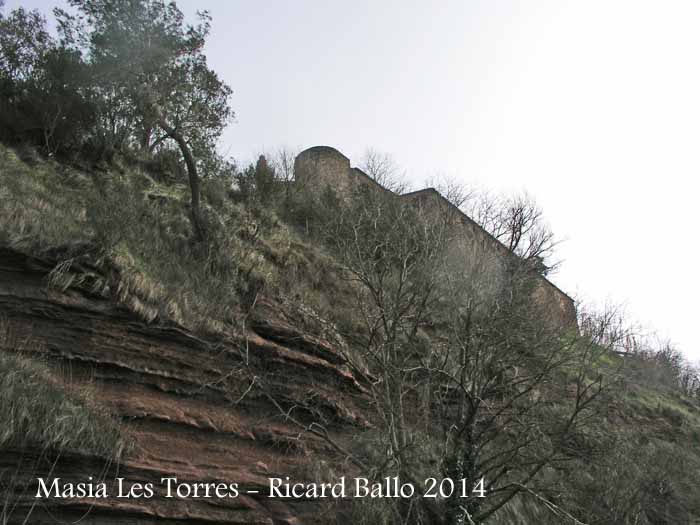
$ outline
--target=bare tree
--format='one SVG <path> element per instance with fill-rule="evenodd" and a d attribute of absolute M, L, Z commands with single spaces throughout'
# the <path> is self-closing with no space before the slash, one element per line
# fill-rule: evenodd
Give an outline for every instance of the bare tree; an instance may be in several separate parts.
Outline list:
<path fill-rule="evenodd" d="M 457 208 L 469 215 L 469 205 L 477 196 L 477 190 L 469 188 L 453 177 L 443 174 L 426 179 L 424 186 L 433 188 L 437 191 L 448 201 Z"/>
<path fill-rule="evenodd" d="M 393 472 L 403 481 L 420 485 L 430 468 L 424 458 L 438 456 L 441 474 L 453 484 L 453 490 L 442 498 L 399 501 L 396 511 L 397 521 L 416 523 L 482 523 L 522 491 L 535 492 L 539 472 L 561 456 L 567 437 L 573 435 L 608 384 L 606 376 L 595 369 L 596 353 L 604 350 L 597 343 L 546 322 L 544 313 L 532 296 L 532 271 L 514 271 L 511 265 L 494 263 L 493 257 L 462 237 L 447 213 L 426 212 L 419 207 L 396 198 L 362 190 L 337 212 L 328 225 L 327 240 L 353 282 L 362 330 L 348 335 L 359 355 L 347 355 L 350 362 L 368 384 L 380 424 L 380 458 L 373 474 L 378 478 Z M 489 498 L 463 497 L 461 486 L 467 487 L 467 497 L 480 482 Z M 567 370 L 570 381 L 555 388 L 553 378 Z M 551 414 L 552 400 L 558 399 L 563 410 Z"/>
<path fill-rule="evenodd" d="M 387 153 L 383 153 L 369 147 L 365 152 L 360 163 L 360 169 L 383 187 L 389 190 L 400 194 L 406 192 L 408 186 L 405 179 L 405 175 L 391 155 Z"/>
<path fill-rule="evenodd" d="M 428 180 L 426 186 L 434 188 L 452 204 L 472 219 L 519 257 L 528 262 L 529 266 L 544 275 L 555 271 L 559 265 L 558 261 L 553 260 L 555 248 L 559 243 L 545 219 L 542 210 L 531 196 L 526 193 L 511 195 L 495 195 L 487 191 L 466 187 L 457 180 L 451 177 L 441 175 Z"/>
<path fill-rule="evenodd" d="M 283 202 L 285 209 L 288 209 L 291 203 L 292 193 L 295 189 L 294 181 L 295 177 L 294 166 L 296 157 L 298 152 L 289 148 L 284 147 L 280 147 L 270 156 L 272 168 L 274 169 L 277 179 L 283 187 L 283 193 L 284 197 Z"/>
<path fill-rule="evenodd" d="M 298 151 L 285 147 L 281 147 L 269 156 L 271 165 L 275 171 L 277 178 L 287 184 L 293 182 L 294 178 L 294 164 Z"/>
<path fill-rule="evenodd" d="M 432 419 L 443 443 L 443 472 L 447 478 L 467 480 L 467 487 L 478 486 L 480 480 L 489 497 L 461 499 L 455 492 L 446 502 L 446 523 L 483 523 L 518 494 L 525 493 L 544 498 L 539 489 L 538 474 L 547 466 L 566 459 L 567 443 L 596 412 L 597 401 L 617 380 L 617 370 L 601 370 L 598 365 L 600 354 L 609 351 L 611 341 L 607 316 L 595 318 L 595 337 L 581 337 L 555 329 L 542 320 L 537 306 L 527 298 L 527 283 L 510 282 L 506 287 L 512 295 L 505 302 L 502 296 L 491 305 L 474 302 L 472 293 L 464 293 L 456 283 L 452 284 L 451 312 L 444 327 L 444 343 L 439 353 L 440 359 L 433 366 L 433 376 L 442 390 L 432 387 L 433 392 L 445 392 L 435 398 L 436 414 Z M 565 369 L 570 374 L 566 381 L 553 382 Z M 558 405 L 558 411 L 551 410 L 555 399 Z"/>
<path fill-rule="evenodd" d="M 529 263 L 540 273 L 547 274 L 555 271 L 560 263 L 552 260 L 558 241 L 544 218 L 542 210 L 531 196 L 526 193 L 518 194 L 511 196 L 494 196 L 486 192 L 473 192 L 469 199 L 464 202 L 464 211 L 510 250 Z"/>

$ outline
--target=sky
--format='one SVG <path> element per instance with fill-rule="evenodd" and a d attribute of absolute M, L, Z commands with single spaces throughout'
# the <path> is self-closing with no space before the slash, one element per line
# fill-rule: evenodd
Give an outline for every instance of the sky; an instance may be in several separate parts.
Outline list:
<path fill-rule="evenodd" d="M 283 147 L 299 150 L 319 144 L 338 148 L 357 165 L 367 147 L 391 154 L 415 187 L 438 175 L 455 179 L 468 186 L 508 192 L 526 191 L 538 201 L 556 235 L 565 241 L 557 247 L 562 269 L 550 279 L 573 297 L 601 306 L 607 303 L 623 305 L 629 319 L 672 340 L 691 360 L 700 360 L 700 341 L 693 328 L 700 294 L 696 213 L 700 168 L 700 72 L 696 51 L 700 48 L 700 2 L 676 0 L 544 0 L 366 1 L 185 0 L 177 3 L 187 15 L 206 8 L 213 16 L 212 32 L 206 48 L 209 63 L 234 90 L 231 102 L 237 117 L 223 135 L 221 151 L 245 164 L 261 152 Z M 49 12 L 59 1 L 7 0 L 7 10 L 20 5 Z"/>

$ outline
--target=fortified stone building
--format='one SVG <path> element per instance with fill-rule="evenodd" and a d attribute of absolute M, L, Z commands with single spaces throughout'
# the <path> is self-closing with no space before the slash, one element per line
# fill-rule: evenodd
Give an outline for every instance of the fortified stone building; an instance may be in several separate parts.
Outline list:
<path fill-rule="evenodd" d="M 303 151 L 296 157 L 294 168 L 296 182 L 310 188 L 322 190 L 328 185 L 340 195 L 347 194 L 360 184 L 381 192 L 393 193 L 381 186 L 360 169 L 351 167 L 350 160 L 336 149 L 326 146 L 316 146 Z M 453 217 L 455 222 L 463 231 L 462 237 L 473 247 L 490 254 L 496 261 L 515 256 L 508 248 L 450 202 L 432 187 L 402 195 L 394 194 L 398 198 L 411 200 L 422 206 L 440 210 L 447 210 Z M 551 320 L 562 326 L 576 326 L 576 312 L 574 301 L 566 294 L 543 276 L 538 273 L 538 281 L 535 293 L 539 301 L 546 306 L 547 312 Z"/>

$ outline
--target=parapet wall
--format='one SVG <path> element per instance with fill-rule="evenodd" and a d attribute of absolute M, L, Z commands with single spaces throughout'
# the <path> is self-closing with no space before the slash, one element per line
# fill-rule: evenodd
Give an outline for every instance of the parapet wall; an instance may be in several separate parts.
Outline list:
<path fill-rule="evenodd" d="M 459 227 L 462 231 L 462 237 L 466 239 L 470 245 L 470 253 L 482 257 L 486 257 L 493 265 L 506 261 L 511 257 L 517 257 L 507 247 L 433 188 L 428 188 L 403 195 L 399 198 L 412 200 L 422 207 L 437 210 L 441 213 L 448 213 L 452 218 L 451 222 Z M 534 293 L 539 303 L 546 306 L 546 312 L 552 322 L 559 326 L 577 326 L 576 310 L 574 300 L 538 272 L 536 288 Z"/>
<path fill-rule="evenodd" d="M 322 192 L 326 187 L 330 187 L 340 195 L 347 195 L 359 185 L 366 185 L 378 191 L 389 192 L 359 169 L 351 167 L 350 160 L 336 149 L 325 146 L 316 146 L 303 151 L 295 159 L 295 184 Z M 463 232 L 462 236 L 469 246 L 469 253 L 486 254 L 491 260 L 491 265 L 515 256 L 508 248 L 450 202 L 433 188 L 428 188 L 403 195 L 396 194 L 397 198 L 411 200 L 421 206 L 447 212 L 454 218 L 454 222 Z M 571 298 L 543 276 L 539 275 L 535 295 L 540 303 L 544 305 L 551 320 L 561 326 L 577 326 L 575 303 Z"/>
<path fill-rule="evenodd" d="M 294 167 L 295 183 L 301 186 L 322 190 L 328 185 L 335 190 L 339 195 L 348 194 L 359 185 L 366 185 L 378 191 L 388 191 L 377 183 L 360 169 L 351 167 L 350 160 L 336 149 L 326 146 L 316 146 L 303 151 L 296 157 Z"/>

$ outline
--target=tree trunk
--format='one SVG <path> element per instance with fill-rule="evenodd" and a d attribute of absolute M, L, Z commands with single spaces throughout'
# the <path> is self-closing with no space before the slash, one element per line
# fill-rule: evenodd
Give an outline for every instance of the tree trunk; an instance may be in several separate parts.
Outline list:
<path fill-rule="evenodd" d="M 186 163 L 191 194 L 191 215 L 190 217 L 195 237 L 199 242 L 205 239 L 205 233 L 201 218 L 200 201 L 200 180 L 198 174 L 195 160 L 189 147 L 186 141 L 180 132 L 168 125 L 162 117 L 159 122 L 161 129 L 171 138 L 176 141 Z"/>

